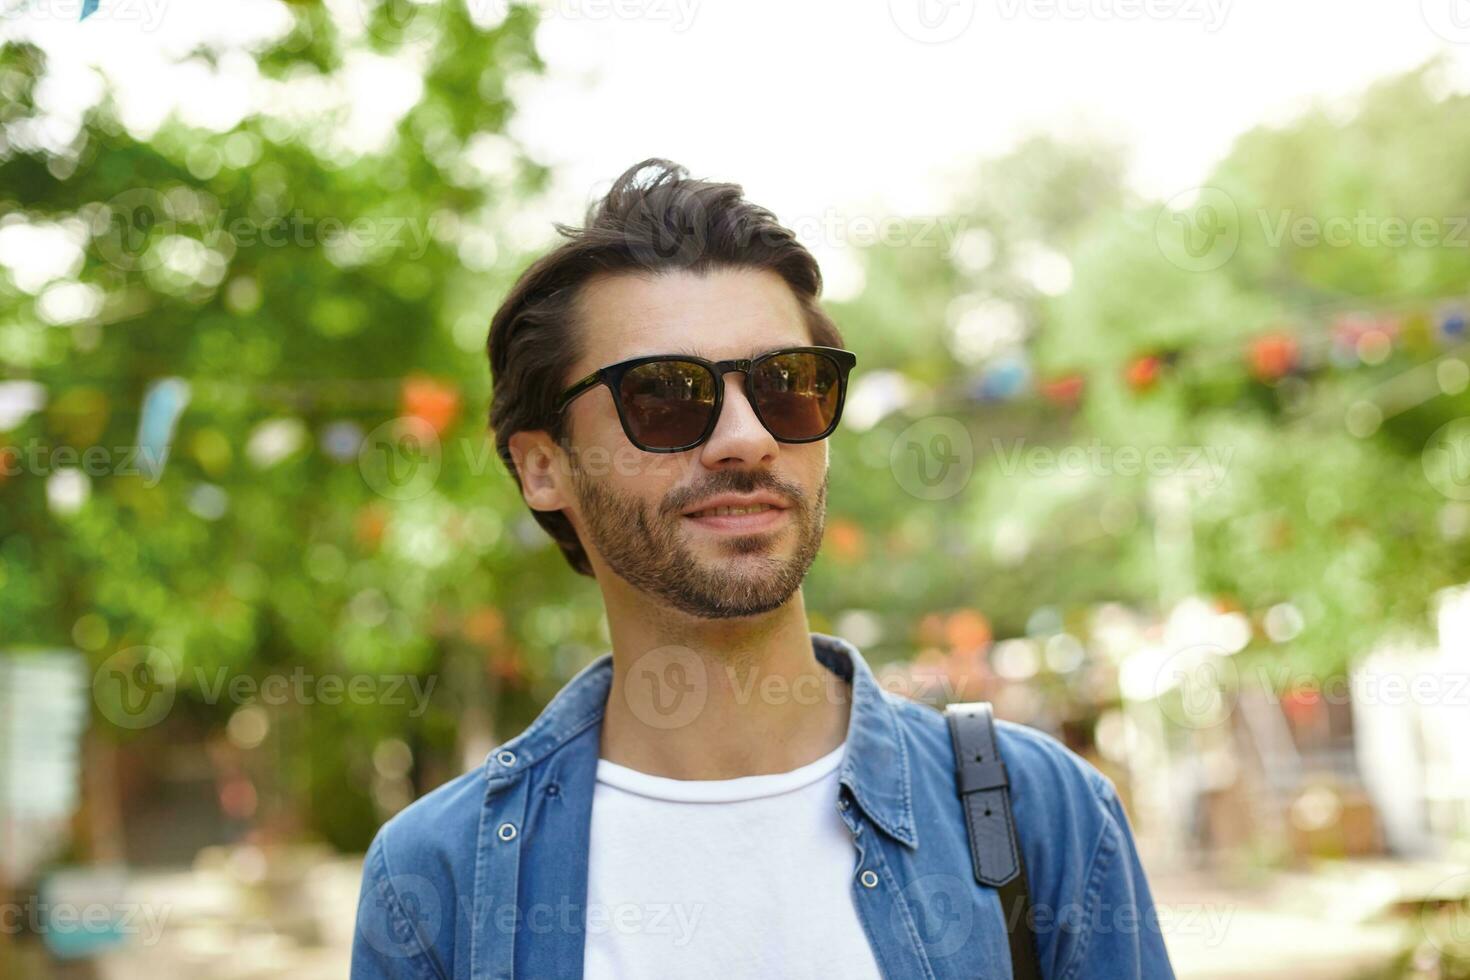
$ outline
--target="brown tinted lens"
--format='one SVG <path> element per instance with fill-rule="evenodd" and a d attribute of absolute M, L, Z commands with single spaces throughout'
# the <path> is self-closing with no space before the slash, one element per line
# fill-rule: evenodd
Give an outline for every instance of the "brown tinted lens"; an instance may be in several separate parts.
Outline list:
<path fill-rule="evenodd" d="M 750 380 L 751 394 L 756 407 L 767 427 L 776 438 L 788 440 L 812 439 L 824 433 L 832 424 L 838 410 L 841 391 L 839 367 L 835 361 L 818 353 L 790 353 L 773 356 L 761 363 Z"/>
<path fill-rule="evenodd" d="M 685 361 L 670 360 L 647 363 L 629 370 L 621 380 L 620 393 L 627 424 L 636 442 L 651 448 L 673 448 L 688 445 L 698 439 L 708 424 L 715 401 L 715 385 L 712 373 L 700 364 Z"/>

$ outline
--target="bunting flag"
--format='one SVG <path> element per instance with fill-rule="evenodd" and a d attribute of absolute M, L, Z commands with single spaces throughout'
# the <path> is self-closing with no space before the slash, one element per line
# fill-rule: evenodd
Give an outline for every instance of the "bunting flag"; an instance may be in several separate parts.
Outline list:
<path fill-rule="evenodd" d="M 98 8 L 100 0 L 83 0 L 83 4 L 79 20 L 84 20 Z"/>
<path fill-rule="evenodd" d="M 1283 333 L 1270 333 L 1254 340 L 1249 346 L 1248 359 L 1252 375 L 1264 383 L 1274 381 L 1293 371 L 1298 364 L 1298 344 L 1293 336 Z"/>
<path fill-rule="evenodd" d="M 1072 373 L 1046 380 L 1040 384 L 1039 389 L 1044 398 L 1059 405 L 1072 406 L 1077 404 L 1083 392 L 1085 382 L 1082 374 Z"/>
<path fill-rule="evenodd" d="M 402 415 L 419 418 L 433 428 L 436 434 L 441 435 L 456 419 L 460 411 L 461 397 L 457 387 L 422 374 L 413 374 L 405 379 L 402 386 L 400 411 Z"/>
<path fill-rule="evenodd" d="M 1416 352 L 1430 352 L 1468 342 L 1466 305 L 1458 299 L 1441 305 L 1432 314 L 1421 308 L 1404 312 L 1326 311 L 1318 314 L 1324 329 L 1299 331 L 1278 328 L 1246 340 L 1184 349 L 1158 349 L 1140 352 L 1127 359 L 1120 368 L 1121 379 L 1132 393 L 1142 396 L 1156 387 L 1183 359 L 1193 364 L 1235 359 L 1255 381 L 1268 384 L 1325 366 L 1342 369 L 1383 364 L 1398 349 Z M 1023 351 L 995 359 L 975 377 L 962 382 L 954 393 L 968 402 L 1010 402 L 1033 392 L 1045 401 L 1064 408 L 1074 408 L 1081 402 L 1086 384 L 1083 373 L 1077 371 L 1032 380 L 1031 367 Z"/>
<path fill-rule="evenodd" d="M 1440 319 L 1440 332 L 1442 337 L 1453 342 L 1465 339 L 1466 329 L 1466 313 L 1460 309 L 1451 309 L 1442 313 Z"/>
<path fill-rule="evenodd" d="M 1137 358 L 1130 362 L 1125 371 L 1125 378 L 1130 388 L 1137 392 L 1148 391 L 1157 383 L 1163 362 L 1161 358 L 1155 355 L 1146 355 Z"/>
<path fill-rule="evenodd" d="M 1010 401 L 1026 391 L 1030 381 L 1030 368 L 1025 358 L 1017 353 L 996 359 L 969 387 L 970 396 L 977 401 Z"/>
<path fill-rule="evenodd" d="M 166 462 L 176 425 L 190 397 L 190 386 L 180 378 L 171 377 L 162 379 L 150 385 L 144 395 L 138 430 L 138 446 L 141 465 L 147 479 L 156 481 L 161 473 Z"/>
<path fill-rule="evenodd" d="M 1200 367 L 1228 369 L 1229 365 L 1260 384 L 1275 384 L 1290 376 L 1305 376 L 1323 369 L 1382 365 L 1397 351 L 1416 356 L 1434 356 L 1470 343 L 1465 300 L 1457 298 L 1435 305 L 1420 305 L 1397 312 L 1318 311 L 1313 318 L 1321 329 L 1276 328 L 1250 338 L 1195 345 L 1183 349 L 1156 347 L 1123 360 L 1117 375 L 1128 391 L 1145 398 L 1186 361 L 1196 375 Z M 363 425 L 349 414 L 351 408 L 394 406 L 400 415 L 422 420 L 440 436 L 457 424 L 463 411 L 463 393 L 455 381 L 414 371 L 405 377 L 344 381 L 329 385 L 317 381 L 298 392 L 293 385 L 252 385 L 206 380 L 192 384 L 179 377 L 162 377 L 146 389 L 140 406 L 137 442 L 145 475 L 154 482 L 162 474 L 179 419 L 188 404 L 205 413 L 221 398 L 284 402 L 276 422 L 291 422 L 297 429 L 292 445 L 304 445 L 305 423 L 294 414 L 303 406 L 349 413 L 323 425 L 317 440 L 321 451 L 338 462 L 350 462 L 363 440 Z M 1031 397 L 1066 411 L 1076 411 L 1093 383 L 1079 370 L 1039 378 L 1024 348 L 995 357 L 974 376 L 958 380 L 947 392 L 936 392 L 937 399 L 987 404 L 1008 403 Z M 47 391 L 36 381 L 0 381 L 0 435 L 14 429 L 47 403 Z M 8 474 L 13 449 L 0 442 L 0 481 Z"/>

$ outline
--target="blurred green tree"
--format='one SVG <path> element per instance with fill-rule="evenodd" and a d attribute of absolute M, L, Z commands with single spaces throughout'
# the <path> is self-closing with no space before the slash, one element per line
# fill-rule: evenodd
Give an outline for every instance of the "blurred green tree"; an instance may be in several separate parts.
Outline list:
<path fill-rule="evenodd" d="M 218 731 L 241 704 L 221 679 L 306 675 L 306 692 L 270 705 L 272 747 L 257 773 L 264 800 L 281 801 L 280 820 L 359 848 L 406 790 L 400 767 L 373 754 L 385 738 L 400 738 L 418 752 L 418 790 L 457 772 L 461 757 L 522 722 L 569 666 L 535 654 L 596 630 L 598 613 L 585 589 L 568 593 L 563 561 L 530 521 L 484 434 L 489 381 L 482 352 L 490 310 L 517 271 L 517 241 L 506 233 L 507 217 L 544 187 L 546 175 L 507 135 L 513 80 L 539 70 L 532 7 L 510 5 L 496 24 L 477 23 L 463 4 L 364 3 L 356 19 L 334 20 L 320 3 L 292 3 L 290 29 L 256 50 L 196 48 L 186 67 L 263 93 L 242 117 L 208 129 L 171 115 L 153 131 L 129 122 L 108 88 L 69 141 L 48 138 L 58 125 L 35 96 L 48 77 L 47 55 L 33 44 L 9 42 L 0 53 L 0 229 L 57 241 L 76 257 L 50 273 L 0 274 L 0 379 L 37 381 L 50 393 L 46 406 L 1 434 L 11 464 L 0 481 L 0 611 L 8 644 L 79 645 L 98 663 L 160 650 L 180 688 L 168 721 L 138 733 L 101 711 L 97 721 L 116 739 L 160 746 L 183 720 Z M 184 379 L 191 393 L 160 476 L 137 454 L 139 415 L 149 385 L 166 376 Z M 385 681 L 364 699 L 316 682 L 328 675 L 345 679 L 405 675 L 439 682 L 428 711 Z M 381 76 L 373 101 L 352 103 L 352 87 Z"/>

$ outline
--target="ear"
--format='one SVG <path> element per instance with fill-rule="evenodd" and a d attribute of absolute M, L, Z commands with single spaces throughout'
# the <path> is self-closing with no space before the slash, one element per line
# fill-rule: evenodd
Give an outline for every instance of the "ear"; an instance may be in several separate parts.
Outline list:
<path fill-rule="evenodd" d="M 523 498 L 530 508 L 542 511 L 557 511 L 568 507 L 569 501 L 563 490 L 566 470 L 561 449 L 546 430 L 528 430 L 513 433 L 508 440 L 508 447 L 521 482 Z"/>

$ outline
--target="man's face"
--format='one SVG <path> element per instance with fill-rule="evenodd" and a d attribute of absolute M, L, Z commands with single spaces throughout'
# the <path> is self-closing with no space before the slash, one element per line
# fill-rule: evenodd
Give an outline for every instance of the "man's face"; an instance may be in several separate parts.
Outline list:
<path fill-rule="evenodd" d="M 827 441 L 801 444 L 779 443 L 760 422 L 746 397 L 746 375 L 736 372 L 726 374 L 723 406 L 714 431 L 704 444 L 682 453 L 653 454 L 638 450 L 625 437 L 608 387 L 600 384 L 568 406 L 572 450 L 570 476 L 576 502 L 565 508 L 595 566 L 603 565 L 633 586 L 692 616 L 715 619 L 756 615 L 779 608 L 796 592 L 817 554 L 823 533 L 827 474 Z M 778 274 L 738 268 L 699 275 L 677 272 L 647 278 L 623 274 L 592 281 L 581 291 L 578 329 L 587 349 L 565 376 L 568 383 L 600 367 L 641 355 L 686 352 L 714 360 L 749 357 L 780 347 L 812 344 L 797 298 Z M 774 493 L 782 510 L 743 518 L 704 518 L 688 516 L 718 494 Z"/>

